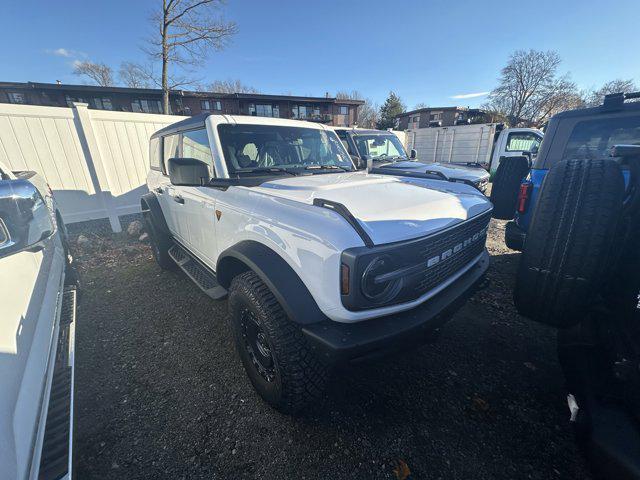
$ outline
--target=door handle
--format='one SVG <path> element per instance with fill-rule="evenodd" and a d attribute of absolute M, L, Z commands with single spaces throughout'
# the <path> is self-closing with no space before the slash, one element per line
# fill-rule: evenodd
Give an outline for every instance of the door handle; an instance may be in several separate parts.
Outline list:
<path fill-rule="evenodd" d="M 184 198 L 178 195 L 173 197 L 174 201 L 176 201 L 178 203 L 183 204 L 185 203 Z"/>
<path fill-rule="evenodd" d="M 156 192 L 160 194 L 162 194 L 164 191 L 162 187 L 157 187 L 153 190 Z"/>

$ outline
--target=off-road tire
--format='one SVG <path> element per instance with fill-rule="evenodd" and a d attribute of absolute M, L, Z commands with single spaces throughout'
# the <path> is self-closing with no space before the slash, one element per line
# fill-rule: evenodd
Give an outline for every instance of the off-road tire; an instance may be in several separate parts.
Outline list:
<path fill-rule="evenodd" d="M 513 219 L 517 205 L 517 198 L 521 182 L 528 172 L 530 168 L 528 159 L 524 156 L 520 157 L 509 157 L 503 158 L 499 165 L 493 180 L 490 199 L 494 207 L 492 215 L 496 219 L 509 220 Z"/>
<path fill-rule="evenodd" d="M 311 351 L 298 326 L 289 319 L 270 290 L 254 272 L 249 271 L 239 275 L 233 279 L 229 291 L 228 305 L 237 350 L 250 380 L 256 390 L 264 400 L 282 413 L 291 414 L 299 412 L 317 401 L 323 393 L 328 377 L 328 369 Z M 243 337 L 242 314 L 248 312 L 252 314 L 264 333 L 273 358 L 274 370 L 274 379 L 269 381 L 263 377 L 254 363 Z"/>
<path fill-rule="evenodd" d="M 556 327 L 565 328 L 579 323 L 592 305 L 596 302 L 616 263 L 615 240 L 618 223 L 622 212 L 624 192 L 624 181 L 619 166 L 611 160 L 606 159 L 562 160 L 550 170 L 544 181 L 528 232 L 518 270 L 514 295 L 517 308 L 522 315 Z"/>
<path fill-rule="evenodd" d="M 145 228 L 149 236 L 149 241 L 153 254 L 155 260 L 162 269 L 169 270 L 176 270 L 177 266 L 173 259 L 170 256 L 168 252 L 172 245 L 171 238 L 156 227 L 149 212 L 144 212 L 143 215 Z"/>

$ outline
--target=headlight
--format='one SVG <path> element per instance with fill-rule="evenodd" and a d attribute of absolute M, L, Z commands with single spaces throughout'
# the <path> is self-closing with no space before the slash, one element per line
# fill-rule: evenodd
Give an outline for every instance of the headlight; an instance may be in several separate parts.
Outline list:
<path fill-rule="evenodd" d="M 361 289 L 364 296 L 372 302 L 377 304 L 387 302 L 393 299 L 398 294 L 402 287 L 403 279 L 401 278 L 383 279 L 382 276 L 391 272 L 397 267 L 389 255 L 381 255 L 373 258 L 366 267 L 362 276 L 361 285 Z"/>

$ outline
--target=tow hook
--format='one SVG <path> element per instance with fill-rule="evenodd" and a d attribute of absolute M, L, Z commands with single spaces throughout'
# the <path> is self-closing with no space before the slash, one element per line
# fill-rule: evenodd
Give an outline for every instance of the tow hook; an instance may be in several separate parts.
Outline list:
<path fill-rule="evenodd" d="M 567 397 L 567 403 L 570 413 L 570 422 L 576 422 L 580 407 L 579 406 L 573 394 L 568 394 Z"/>

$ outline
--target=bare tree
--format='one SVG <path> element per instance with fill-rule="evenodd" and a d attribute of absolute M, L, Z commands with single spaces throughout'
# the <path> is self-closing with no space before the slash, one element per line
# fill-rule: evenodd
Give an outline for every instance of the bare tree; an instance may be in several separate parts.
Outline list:
<path fill-rule="evenodd" d="M 162 0 L 162 7 L 152 15 L 152 20 L 157 32 L 149 42 L 150 46 L 147 51 L 150 56 L 161 61 L 161 69 L 160 82 L 163 93 L 163 113 L 169 113 L 169 93 L 171 89 L 182 85 L 196 83 L 183 77 L 176 76 L 172 78 L 170 74 L 170 66 L 186 68 L 195 67 L 201 64 L 211 50 L 221 50 L 226 44 L 228 39 L 237 31 L 235 23 L 224 21 L 218 11 L 223 4 L 223 0 Z"/>
<path fill-rule="evenodd" d="M 424 108 L 428 108 L 428 105 L 422 101 L 414 106 L 413 110 L 423 109 Z"/>
<path fill-rule="evenodd" d="M 112 68 L 103 63 L 95 63 L 88 61 L 75 62 L 73 72 L 75 75 L 87 77 L 98 86 L 111 86 L 114 84 Z"/>
<path fill-rule="evenodd" d="M 379 120 L 379 106 L 377 103 L 373 103 L 369 98 L 363 100 L 366 102 L 358 107 L 358 116 L 357 114 L 358 122 L 358 126 L 365 128 L 375 128 Z"/>
<path fill-rule="evenodd" d="M 605 95 L 616 93 L 627 93 L 637 91 L 638 87 L 632 79 L 616 79 L 606 83 L 599 88 L 588 93 L 585 100 L 588 106 L 596 106 L 602 104 Z"/>
<path fill-rule="evenodd" d="M 564 108 L 562 100 L 563 96 L 575 98 L 578 94 L 575 84 L 571 82 L 568 76 L 557 77 L 556 73 L 561 60 L 558 54 L 554 51 L 518 50 L 511 55 L 507 64 L 502 70 L 498 86 L 491 92 L 488 103 L 483 107 L 489 110 L 503 113 L 511 126 L 519 123 L 534 124 L 541 122 L 560 109 Z"/>
<path fill-rule="evenodd" d="M 579 108 L 584 105 L 584 101 L 577 88 L 574 82 L 571 81 L 568 75 L 555 79 L 546 86 L 542 94 L 536 97 L 529 111 L 527 121 L 532 124 L 534 123 L 540 125 L 546 123 L 554 114 L 564 111 Z"/>
<path fill-rule="evenodd" d="M 335 98 L 338 99 L 363 100 L 364 99 L 363 95 L 358 91 L 357 90 L 353 90 L 350 92 L 346 91 L 340 91 L 336 92 Z"/>
<path fill-rule="evenodd" d="M 247 93 L 256 94 L 260 93 L 259 90 L 251 86 L 243 84 L 239 79 L 234 80 L 230 79 L 225 80 L 217 80 L 213 82 L 209 85 L 209 89 L 211 92 L 222 93 Z"/>
<path fill-rule="evenodd" d="M 345 91 L 338 91 L 335 96 L 336 99 L 361 100 L 365 102 L 358 107 L 357 119 L 358 119 L 357 123 L 359 127 L 368 128 L 376 128 L 376 125 L 379 119 L 379 106 L 370 99 L 364 97 L 358 90 L 352 90 L 351 92 Z"/>
<path fill-rule="evenodd" d="M 121 63 L 118 73 L 118 75 L 120 82 L 130 88 L 149 88 L 153 82 L 153 78 L 149 68 L 137 63 L 126 61 Z"/>

